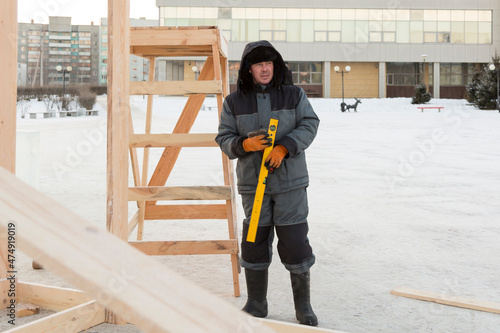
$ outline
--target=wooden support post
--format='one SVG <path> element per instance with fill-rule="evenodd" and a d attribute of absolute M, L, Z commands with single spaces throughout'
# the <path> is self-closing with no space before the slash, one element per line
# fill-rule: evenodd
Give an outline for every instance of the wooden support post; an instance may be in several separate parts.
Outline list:
<path fill-rule="evenodd" d="M 146 116 L 145 131 L 146 136 L 151 133 L 152 121 L 153 95 L 148 95 L 147 104 Z M 143 164 L 141 184 L 143 186 L 147 186 L 148 180 L 149 158 L 149 148 L 145 146 L 143 156 Z M 138 220 L 137 240 L 142 240 L 143 238 L 144 223 L 145 213 L 145 204 L 144 200 L 140 205 Z M 155 67 L 156 57 L 149 57 L 149 82 L 155 82 Z"/>
<path fill-rule="evenodd" d="M 0 99 L 1 103 L 0 108 L 0 166 L 10 172 L 15 174 L 16 124 L 17 80 L 17 0 L 2 0 L 0 3 L 0 40 L 2 44 L 0 48 Z M 2 245 L 0 249 L 0 280 L 7 278 L 7 250 L 6 233 L 0 233 L 0 242 Z"/>
<path fill-rule="evenodd" d="M 226 200 L 226 210 L 227 214 L 229 235 L 230 239 L 234 239 L 237 240 L 236 218 L 235 196 L 233 196 L 232 200 Z M 221 81 L 223 84 L 225 92 L 228 92 L 226 72 L 222 72 L 221 67 L 227 67 L 225 66 L 221 66 L 221 62 L 222 58 L 219 54 L 219 50 L 216 43 L 212 47 L 214 58 L 214 73 L 216 81 Z M 233 282 L 234 292 L 236 297 L 240 297 L 239 278 L 239 273 L 240 269 L 237 254 L 231 254 L 231 261 L 233 276 Z M 232 167 L 227 157 L 222 152 L 222 159 L 224 179 L 225 185 L 234 184 L 231 180 Z M 218 93 L 217 97 L 218 115 L 220 116 L 223 105 L 223 95 Z M 233 192 L 233 194 L 237 192 Z"/>
<path fill-rule="evenodd" d="M 122 240 L 80 217 L 62 206 L 54 200 L 40 193 L 0 168 L 0 229 L 6 228 L 6 221 L 13 220 L 20 226 L 19 239 L 20 250 L 41 263 L 49 270 L 65 278 L 76 287 L 85 291 L 97 301 L 146 332 L 202 332 L 211 333 L 238 332 L 242 326 L 253 320 L 250 316 L 172 271 L 152 258 L 141 253 Z M 258 327 L 251 325 L 249 332 L 270 333 L 275 331 L 262 324 Z M 42 332 L 37 330 L 30 332 Z"/>
<path fill-rule="evenodd" d="M 446 305 L 481 311 L 500 314 L 500 303 L 496 303 L 494 302 L 477 300 L 461 297 L 445 295 L 440 293 L 416 290 L 415 289 L 399 287 L 391 291 L 391 295 L 401 296 Z"/>
<path fill-rule="evenodd" d="M 128 202 L 127 198 L 128 180 L 128 146 L 130 105 L 129 96 L 130 83 L 129 72 L 130 28 L 129 20 L 130 0 L 108 0 L 108 115 L 107 124 L 108 128 L 107 169 L 108 178 L 107 187 L 107 230 L 122 240 L 128 240 Z M 118 324 L 126 323 L 108 311 L 107 316 L 107 322 Z"/>

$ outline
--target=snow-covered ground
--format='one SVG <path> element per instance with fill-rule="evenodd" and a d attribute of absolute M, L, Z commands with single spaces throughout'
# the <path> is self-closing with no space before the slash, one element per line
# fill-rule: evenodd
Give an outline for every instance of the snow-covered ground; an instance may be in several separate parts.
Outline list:
<path fill-rule="evenodd" d="M 500 331 L 500 315 L 445 306 L 391 295 L 389 291 L 400 286 L 500 303 L 500 113 L 476 110 L 463 100 L 432 100 L 430 104 L 444 107 L 443 111 L 429 110 L 421 112 L 406 98 L 393 99 L 363 99 L 356 112 L 340 112 L 340 99 L 310 99 L 321 120 L 319 134 L 307 153 L 311 183 L 308 190 L 310 207 L 310 240 L 318 261 L 311 271 L 312 303 L 322 327 L 349 332 L 412 332 L 483 333 Z M 40 132 L 39 189 L 95 224 L 105 227 L 106 147 L 106 97 L 99 97 L 97 106 L 101 111 L 98 117 L 35 119 L 18 119 L 18 130 Z M 229 258 L 225 256 L 170 256 L 157 259 L 238 307 L 243 307 L 246 295 L 244 275 L 240 275 L 242 298 L 232 298 L 232 283 Z M 221 154 L 217 148 L 184 148 L 166 185 L 222 185 Z M 226 223 L 222 221 L 148 221 L 145 227 L 145 240 L 211 239 L 227 237 Z M 276 256 L 271 268 L 268 298 L 270 319 L 295 322 L 292 297 L 288 274 Z M 158 98 L 154 100 L 153 133 L 171 132 L 187 98 Z M 72 286 L 45 270 L 33 271 L 29 258 L 22 256 L 18 269 L 20 280 L 55 285 Z M 202 133 L 217 132 L 217 111 L 200 111 L 192 131 Z M 144 131 L 146 100 L 140 96 L 130 99 L 137 134 Z M 139 332 L 132 326 L 100 325 L 88 332 Z M 150 176 L 161 153 L 161 149 L 151 149 Z M 214 98 L 208 98 L 205 105 L 216 105 Z M 129 215 L 136 212 L 131 202 Z M 39 107 L 33 104 L 31 112 Z M 239 205 L 240 221 L 243 215 Z"/>

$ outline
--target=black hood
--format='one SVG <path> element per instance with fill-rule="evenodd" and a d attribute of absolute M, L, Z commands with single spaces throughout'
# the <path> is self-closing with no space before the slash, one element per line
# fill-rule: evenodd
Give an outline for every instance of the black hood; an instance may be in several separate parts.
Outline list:
<path fill-rule="evenodd" d="M 274 72 L 273 75 L 273 79 L 270 84 L 271 85 L 278 88 L 282 85 L 293 85 L 292 75 L 291 72 L 286 65 L 280 53 L 276 50 L 272 44 L 265 40 L 248 43 L 245 47 L 242 55 L 238 77 L 237 87 L 239 91 L 245 94 L 253 90 L 254 84 L 252 76 L 249 70 L 252 64 L 264 61 L 273 61 Z"/>

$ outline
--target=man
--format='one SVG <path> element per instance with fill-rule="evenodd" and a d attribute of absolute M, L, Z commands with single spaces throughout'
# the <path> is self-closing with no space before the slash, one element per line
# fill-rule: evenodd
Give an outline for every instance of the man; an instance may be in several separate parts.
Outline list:
<path fill-rule="evenodd" d="M 290 273 L 297 319 L 301 324 L 316 326 L 318 321 L 310 304 L 310 267 L 316 262 L 307 236 L 308 230 L 307 216 L 308 210 L 306 188 L 309 182 L 304 150 L 310 145 L 316 136 L 319 120 L 308 100 L 303 89 L 293 86 L 291 74 L 279 52 L 267 41 L 258 41 L 247 44 L 242 56 L 238 78 L 238 90 L 229 95 L 225 100 L 216 141 L 227 156 L 232 159 L 238 158 L 236 171 L 238 180 L 238 190 L 242 197 L 242 202 L 245 214 L 241 247 L 241 264 L 245 269 L 248 298 L 243 310 L 256 317 L 266 317 L 268 313 L 267 298 L 268 270 L 271 260 L 274 228 L 278 237 L 278 250 L 282 263 Z M 266 186 L 256 238 L 254 243 L 246 241 L 264 148 L 271 145 L 267 133 L 269 122 L 272 117 L 279 119 L 274 146 L 265 163 L 272 172 L 267 178 Z M 266 129 L 264 133 L 255 132 L 260 129 Z"/>

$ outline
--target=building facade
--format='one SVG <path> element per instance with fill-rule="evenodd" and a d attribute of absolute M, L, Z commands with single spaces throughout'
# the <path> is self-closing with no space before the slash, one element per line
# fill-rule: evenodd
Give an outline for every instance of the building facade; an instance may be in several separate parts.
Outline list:
<path fill-rule="evenodd" d="M 229 42 L 229 55 L 230 79 L 234 90 L 240 58 L 244 47 L 248 42 L 263 39 L 270 40 L 282 54 L 293 73 L 294 83 L 304 88 L 310 96 L 327 97 L 342 97 L 342 72 L 348 65 L 352 69 L 344 75 L 345 97 L 408 97 L 413 95 L 415 84 L 426 84 L 435 98 L 463 98 L 466 85 L 474 72 L 490 62 L 495 53 L 500 47 L 500 0 L 383 0 L 379 1 L 359 0 L 354 1 L 330 0 L 308 2 L 293 0 L 257 1 L 249 2 L 238 1 L 176 0 L 155 0 L 160 12 L 160 26 L 218 25 Z M 191 65 L 198 59 L 191 59 L 185 62 L 183 74 L 192 75 Z"/>
<path fill-rule="evenodd" d="M 20 78 L 28 85 L 47 85 L 62 84 L 63 81 L 74 84 L 97 84 L 99 68 L 99 25 L 71 25 L 71 17 L 49 17 L 49 24 L 23 23 L 18 23 L 18 63 L 26 65 L 25 78 Z M 71 73 L 65 73 L 56 70 L 58 66 L 65 68 L 71 65 Z"/>

